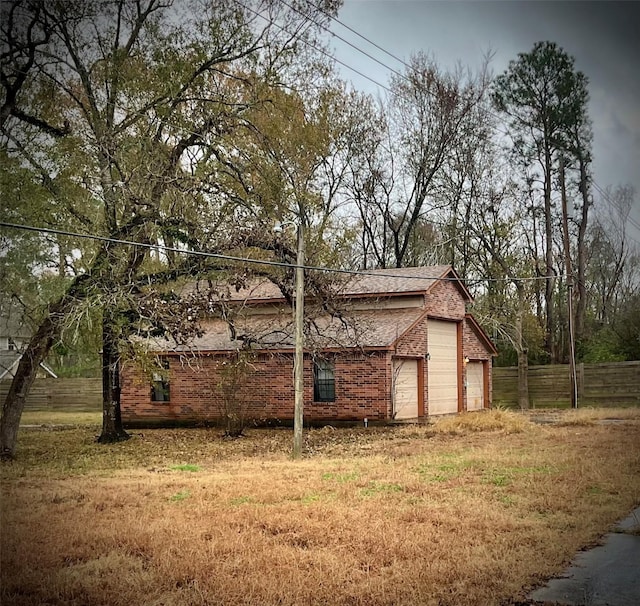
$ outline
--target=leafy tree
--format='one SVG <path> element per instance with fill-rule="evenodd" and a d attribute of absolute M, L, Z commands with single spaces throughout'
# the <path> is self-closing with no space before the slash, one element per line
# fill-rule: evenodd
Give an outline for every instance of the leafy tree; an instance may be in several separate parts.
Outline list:
<path fill-rule="evenodd" d="M 44 197 L 53 210 L 51 224 L 106 237 L 100 242 L 66 251 L 65 258 L 75 269 L 63 278 L 63 294 L 52 297 L 22 360 L 3 407 L 0 434 L 2 456 L 13 457 L 20 414 L 36 370 L 81 302 L 102 309 L 103 427 L 101 441 L 126 438 L 119 416 L 119 368 L 121 349 L 133 331 L 187 329 L 169 312 L 154 318 L 141 314 L 139 302 L 147 298 L 163 299 L 163 284 L 227 268 L 218 262 L 185 254 L 188 250 L 223 252 L 257 244 L 274 250 L 275 244 L 255 235 L 263 232 L 267 213 L 253 212 L 257 198 L 246 191 L 248 177 L 240 160 L 261 132 L 252 121 L 258 108 L 272 105 L 285 77 L 311 70 L 298 50 L 301 41 L 313 39 L 318 29 L 279 2 L 256 3 L 252 9 L 239 4 L 189 0 L 174 5 L 158 0 L 107 0 L 43 4 L 25 0 L 3 31 L 3 41 L 10 50 L 3 57 L 3 123 L 4 153 L 30 172 L 32 183 L 44 183 Z M 304 7 L 320 21 L 337 8 L 333 2 L 318 7 L 309 1 Z M 150 253 L 154 245 L 169 246 L 171 250 L 154 256 Z M 246 227 L 235 233 L 227 228 L 237 221 Z M 34 213 L 29 223 L 42 224 Z"/>
<path fill-rule="evenodd" d="M 540 242 L 543 250 L 544 269 L 538 272 L 546 277 L 544 296 L 544 318 L 546 348 L 553 360 L 559 359 L 556 338 L 556 311 L 554 301 L 558 270 L 555 260 L 554 242 L 558 239 L 556 224 L 557 211 L 554 206 L 553 193 L 556 182 L 558 162 L 562 159 L 569 166 L 578 166 L 582 211 L 577 238 L 579 289 L 579 315 L 583 316 L 586 297 L 583 280 L 585 265 L 585 239 L 589 202 L 588 191 L 591 135 L 587 107 L 588 100 L 587 79 L 581 72 L 575 70 L 574 59 L 552 42 L 538 42 L 529 53 L 520 53 L 517 60 L 511 61 L 507 70 L 496 78 L 493 90 L 493 98 L 496 108 L 508 117 L 512 136 L 514 157 L 518 159 L 524 170 L 533 193 L 532 218 L 541 208 L 544 228 L 539 234 L 536 220 L 533 247 L 536 253 Z"/>

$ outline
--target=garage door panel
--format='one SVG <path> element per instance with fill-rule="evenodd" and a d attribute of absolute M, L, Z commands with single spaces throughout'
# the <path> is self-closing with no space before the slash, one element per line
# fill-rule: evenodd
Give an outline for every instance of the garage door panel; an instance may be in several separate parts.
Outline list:
<path fill-rule="evenodd" d="M 417 360 L 412 360 L 398 360 L 394 361 L 394 419 L 406 419 L 418 417 L 418 364 Z"/>
<path fill-rule="evenodd" d="M 428 320 L 428 350 L 429 354 L 428 371 L 429 414 L 443 414 L 454 413 L 458 411 L 458 350 L 457 323 L 437 320 Z"/>
<path fill-rule="evenodd" d="M 469 362 L 466 367 L 467 387 L 467 411 L 478 410 L 484 408 L 484 368 L 482 362 Z"/>

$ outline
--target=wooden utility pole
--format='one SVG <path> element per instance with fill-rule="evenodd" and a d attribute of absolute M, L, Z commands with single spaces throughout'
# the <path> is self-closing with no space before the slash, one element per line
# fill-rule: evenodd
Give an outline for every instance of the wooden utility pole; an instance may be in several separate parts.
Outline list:
<path fill-rule="evenodd" d="M 564 158 L 561 154 L 560 159 L 560 177 L 561 193 L 563 236 L 564 253 L 567 281 L 568 324 L 569 340 L 569 364 L 571 383 L 571 408 L 578 408 L 577 387 L 577 380 L 575 362 L 575 342 L 574 329 L 573 306 L 573 283 L 572 266 L 570 254 L 570 249 L 566 190 L 565 179 L 565 165 Z"/>
<path fill-rule="evenodd" d="M 304 396 L 304 332 L 303 328 L 304 314 L 304 238 L 302 216 L 297 226 L 297 259 L 295 289 L 295 347 L 294 370 L 294 432 L 293 459 L 300 458 L 302 451 L 302 439 Z"/>

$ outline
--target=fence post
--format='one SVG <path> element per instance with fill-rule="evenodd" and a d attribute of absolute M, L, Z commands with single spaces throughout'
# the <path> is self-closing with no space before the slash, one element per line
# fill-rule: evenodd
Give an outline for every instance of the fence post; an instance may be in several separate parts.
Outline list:
<path fill-rule="evenodd" d="M 584 397 L 585 368 L 584 363 L 582 362 L 577 365 L 576 371 L 577 381 L 577 388 L 578 406 L 582 405 L 582 401 Z"/>

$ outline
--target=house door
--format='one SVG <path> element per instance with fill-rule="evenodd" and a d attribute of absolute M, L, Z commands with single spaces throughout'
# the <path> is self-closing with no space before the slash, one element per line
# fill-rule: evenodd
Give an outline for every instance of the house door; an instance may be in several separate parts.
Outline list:
<path fill-rule="evenodd" d="M 484 408 L 484 366 L 482 362 L 469 362 L 466 367 L 467 391 L 467 410 L 472 411 Z"/>
<path fill-rule="evenodd" d="M 394 396 L 393 400 L 394 408 L 394 419 L 407 419 L 419 417 L 418 371 L 419 367 L 418 361 L 414 359 L 396 359 L 393 364 L 393 376 Z"/>
<path fill-rule="evenodd" d="M 428 392 L 429 404 L 428 411 L 430 415 L 454 413 L 458 412 L 458 350 L 457 323 L 435 320 L 428 320 Z"/>

